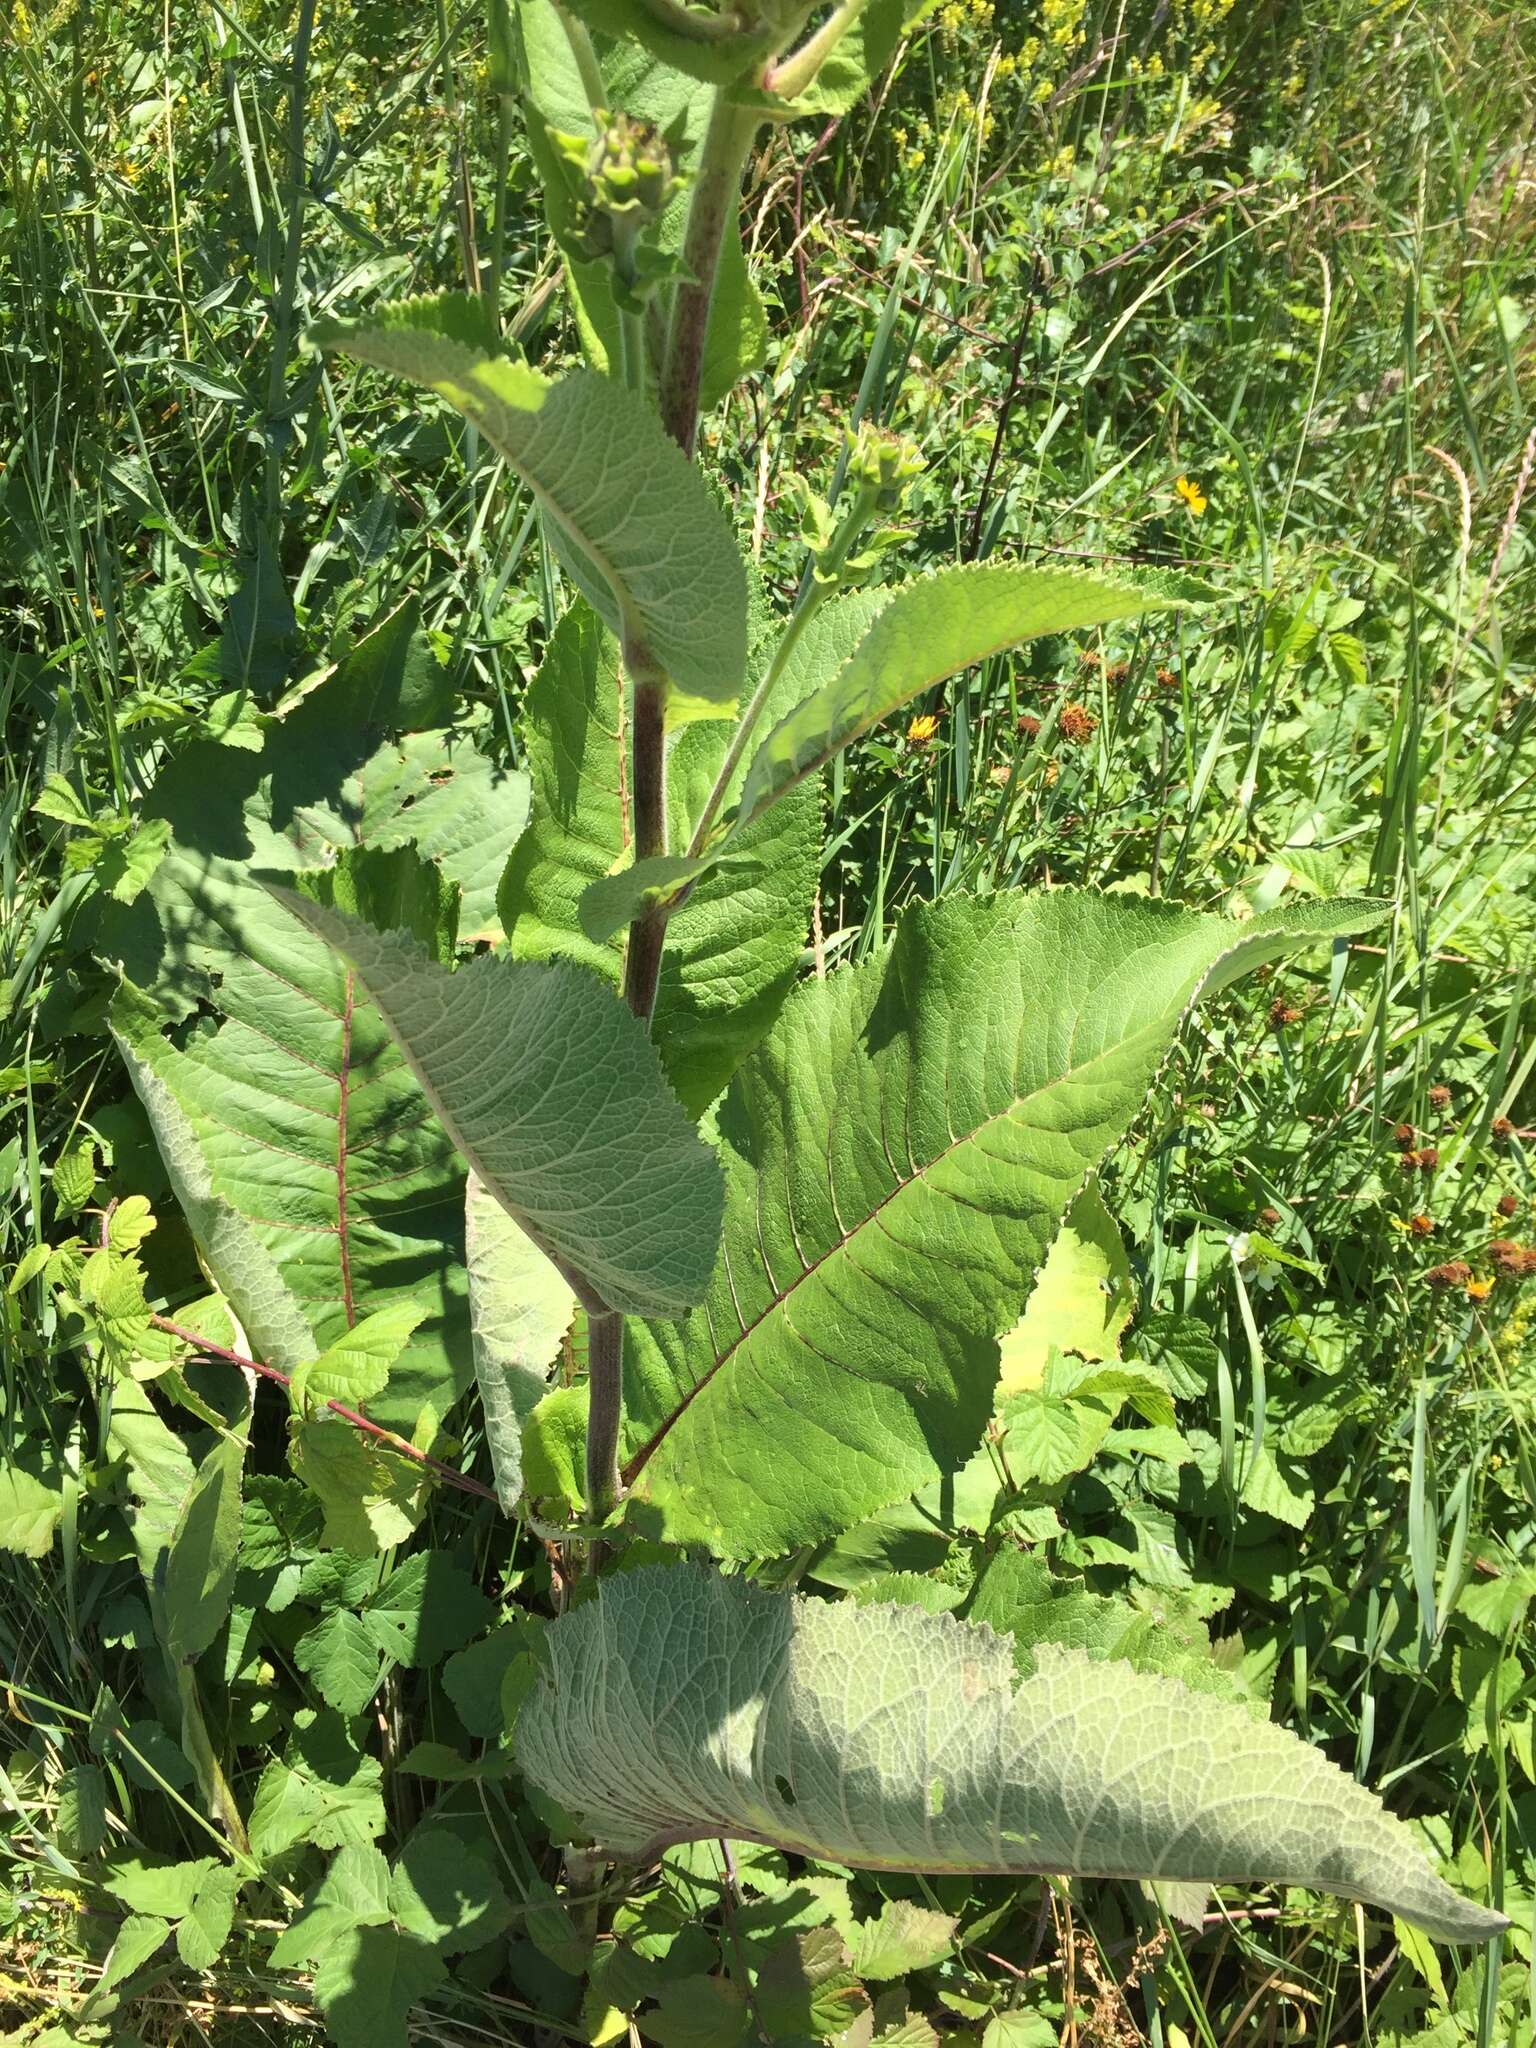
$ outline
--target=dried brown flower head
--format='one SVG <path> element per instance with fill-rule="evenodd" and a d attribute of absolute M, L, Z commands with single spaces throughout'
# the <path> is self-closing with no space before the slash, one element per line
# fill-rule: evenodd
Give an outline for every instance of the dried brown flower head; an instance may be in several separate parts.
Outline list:
<path fill-rule="evenodd" d="M 1428 1270 L 1425 1275 L 1426 1282 L 1433 1288 L 1447 1290 L 1454 1288 L 1465 1288 L 1472 1279 L 1471 1267 L 1465 1260 L 1452 1260 L 1436 1266 Z"/>

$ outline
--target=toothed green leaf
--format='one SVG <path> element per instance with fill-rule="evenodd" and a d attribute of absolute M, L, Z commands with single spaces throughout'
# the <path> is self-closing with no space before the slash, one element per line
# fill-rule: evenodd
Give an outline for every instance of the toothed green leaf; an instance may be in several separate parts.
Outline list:
<path fill-rule="evenodd" d="M 325 320 L 310 331 L 315 346 L 338 350 L 439 393 L 476 426 L 526 483 L 556 530 L 566 565 L 582 592 L 617 633 L 627 621 L 678 690 L 719 704 L 733 701 L 743 678 L 747 649 L 746 573 L 723 510 L 696 468 L 670 439 L 645 401 L 608 377 L 581 370 L 553 383 L 526 365 L 485 351 L 476 303 L 453 297 L 407 300 L 361 321 Z"/>
<path fill-rule="evenodd" d="M 724 1099 L 718 1121 L 728 1190 L 722 1252 L 705 1304 L 683 1320 L 632 1328 L 626 1354 L 628 1512 L 638 1528 L 732 1558 L 767 1557 L 826 1537 L 965 1464 L 992 1413 L 1001 1335 L 1016 1323 L 1069 1202 L 1136 1116 L 1191 1001 L 1251 965 L 1310 941 L 1351 935 L 1379 921 L 1377 906 L 1346 902 L 1234 924 L 1160 903 L 1066 891 L 943 901 L 907 912 L 886 955 L 798 990 Z"/>
<path fill-rule="evenodd" d="M 622 1573 L 547 1630 L 543 1666 L 514 1733 L 521 1769 L 608 1852 L 644 1860 L 669 1844 L 729 1834 L 845 1866 L 929 1872 L 1038 1872 L 1221 1883 L 1280 1882 L 1340 1893 L 1390 1911 L 1449 1941 L 1485 1941 L 1508 1922 L 1456 1894 L 1436 1876 L 1410 1833 L 1367 1790 L 1291 1733 L 1178 1683 L 1041 1645 L 1033 1675 L 1016 1683 L 1012 1645 L 986 1628 L 915 1608 L 800 1599 L 687 1564 Z"/>

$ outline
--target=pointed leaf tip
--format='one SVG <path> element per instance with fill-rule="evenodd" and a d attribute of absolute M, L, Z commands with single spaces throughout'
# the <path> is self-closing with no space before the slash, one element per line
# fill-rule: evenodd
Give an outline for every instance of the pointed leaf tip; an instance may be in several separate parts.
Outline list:
<path fill-rule="evenodd" d="M 851 1866 L 942 1873 L 1058 1873 L 1210 1883 L 1278 1882 L 1342 1894 L 1393 1912 L 1445 1941 L 1486 1941 L 1509 1923 L 1443 1884 L 1406 1828 L 1371 1793 L 1290 1732 L 1170 1680 L 1093 1662 L 1077 1651 L 1040 1650 L 1035 1674 L 1016 1684 L 1011 1644 L 986 1627 L 906 1606 L 823 1602 L 776 1593 L 687 1565 L 642 1568 L 603 1582 L 598 1597 L 554 1623 L 545 1636 L 546 1664 L 516 1723 L 517 1754 L 528 1776 L 611 1852 L 646 1857 L 668 1844 L 728 1834 Z"/>

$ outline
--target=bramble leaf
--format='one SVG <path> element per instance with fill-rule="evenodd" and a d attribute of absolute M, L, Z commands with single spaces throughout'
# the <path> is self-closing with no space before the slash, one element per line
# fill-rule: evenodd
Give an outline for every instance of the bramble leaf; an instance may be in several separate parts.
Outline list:
<path fill-rule="evenodd" d="M 668 1844 L 728 1834 L 837 1864 L 929 1872 L 1040 1872 L 1230 1883 L 1274 1881 L 1336 1892 L 1386 1909 L 1449 1941 L 1486 1941 L 1508 1922 L 1456 1894 L 1435 1875 L 1413 1837 L 1367 1790 L 1289 1732 L 1179 1684 L 1042 1645 L 1033 1675 L 1016 1684 L 1012 1645 L 986 1628 L 915 1608 L 800 1599 L 687 1565 L 642 1568 L 604 1581 L 596 1597 L 550 1626 L 544 1668 L 516 1723 L 517 1755 L 526 1775 L 610 1852 L 644 1861 Z"/>

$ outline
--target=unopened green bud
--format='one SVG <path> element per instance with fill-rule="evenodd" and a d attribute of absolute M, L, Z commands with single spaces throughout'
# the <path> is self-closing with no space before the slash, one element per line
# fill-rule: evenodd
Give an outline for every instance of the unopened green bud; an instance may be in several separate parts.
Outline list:
<path fill-rule="evenodd" d="M 854 487 L 873 494 L 872 509 L 883 514 L 897 511 L 912 480 L 923 471 L 924 463 L 916 444 L 896 432 L 862 421 L 856 431 L 848 434 L 848 478 Z"/>
<path fill-rule="evenodd" d="M 588 148 L 585 163 L 588 205 L 592 222 L 607 221 L 612 244 L 629 240 L 660 219 L 681 187 L 667 140 L 654 124 L 619 113 L 598 112 L 599 132 Z"/>

